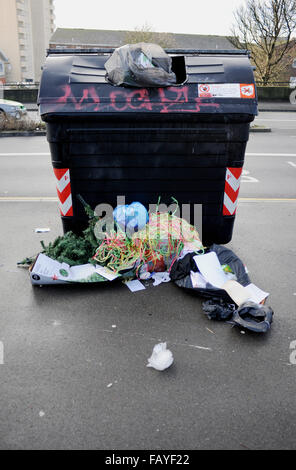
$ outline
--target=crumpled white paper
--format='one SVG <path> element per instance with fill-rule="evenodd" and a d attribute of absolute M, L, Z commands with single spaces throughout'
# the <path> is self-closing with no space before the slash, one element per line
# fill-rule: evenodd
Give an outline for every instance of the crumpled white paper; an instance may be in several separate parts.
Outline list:
<path fill-rule="evenodd" d="M 154 346 L 152 354 L 150 358 L 148 358 L 148 362 L 147 367 L 152 367 L 157 370 L 162 371 L 166 369 L 171 366 L 174 360 L 173 357 L 172 352 L 168 349 L 167 348 L 167 343 L 165 342 L 163 343 L 159 343 Z"/>

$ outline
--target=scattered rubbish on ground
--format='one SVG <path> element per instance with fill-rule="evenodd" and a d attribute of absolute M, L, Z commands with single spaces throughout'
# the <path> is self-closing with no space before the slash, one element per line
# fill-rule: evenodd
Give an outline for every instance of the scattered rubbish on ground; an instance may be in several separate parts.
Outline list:
<path fill-rule="evenodd" d="M 273 317 L 273 311 L 271 307 L 253 302 L 249 301 L 243 304 L 235 311 L 231 321 L 233 324 L 255 332 L 260 332 L 265 333 L 270 329 Z"/>
<path fill-rule="evenodd" d="M 176 215 L 179 203 L 173 198 L 176 208 L 174 212 L 159 212 L 160 199 L 155 210 L 147 212 L 146 208 L 139 202 L 134 202 L 128 205 L 117 206 L 113 212 L 113 220 L 98 231 L 96 224 L 100 219 L 82 197 L 78 196 L 89 218 L 89 227 L 80 235 L 69 232 L 46 245 L 41 241 L 43 251 L 35 257 L 25 259 L 18 265 L 29 265 L 31 282 L 36 285 L 55 284 L 113 282 L 119 279 L 134 293 L 149 287 L 173 281 L 177 286 L 207 299 L 202 305 L 204 312 L 210 320 L 226 321 L 234 326 L 239 326 L 255 332 L 267 332 L 272 322 L 273 310 L 269 307 L 263 305 L 269 294 L 251 282 L 246 267 L 233 251 L 221 245 L 213 244 L 208 247 L 203 246 L 196 228 Z"/>
<path fill-rule="evenodd" d="M 235 309 L 235 305 L 234 304 L 230 304 L 226 302 L 219 298 L 214 298 L 206 301 L 202 303 L 202 306 L 203 310 L 209 319 L 214 320 L 227 320 L 232 317 Z"/>
<path fill-rule="evenodd" d="M 151 277 L 152 277 L 153 281 L 154 279 L 153 286 L 157 286 L 162 283 L 166 283 L 171 281 L 169 273 L 165 271 L 166 272 L 154 272 Z"/>
<path fill-rule="evenodd" d="M 44 417 L 45 415 L 45 413 L 42 409 L 39 413 L 39 417 Z"/>
<path fill-rule="evenodd" d="M 136 280 L 125 281 L 125 285 L 128 287 L 131 292 L 136 292 L 141 290 L 145 290 L 145 286 L 138 280 L 134 279 Z"/>
<path fill-rule="evenodd" d="M 113 383 L 110 383 L 107 385 L 107 389 L 108 388 L 112 387 Z"/>
<path fill-rule="evenodd" d="M 148 360 L 148 362 L 147 367 L 151 367 L 157 370 L 162 371 L 166 369 L 171 366 L 174 360 L 173 357 L 172 352 L 168 349 L 167 348 L 167 344 L 165 341 L 164 343 L 160 343 L 155 345 L 151 356 Z"/>
<path fill-rule="evenodd" d="M 215 334 L 212 330 L 206 327 L 206 331 L 207 329 L 210 333 Z"/>
<path fill-rule="evenodd" d="M 45 233 L 50 232 L 50 228 L 36 228 L 35 231 L 35 233 Z"/>
<path fill-rule="evenodd" d="M 113 329 L 117 328 L 117 325 L 112 325 L 112 328 L 115 328 Z"/>

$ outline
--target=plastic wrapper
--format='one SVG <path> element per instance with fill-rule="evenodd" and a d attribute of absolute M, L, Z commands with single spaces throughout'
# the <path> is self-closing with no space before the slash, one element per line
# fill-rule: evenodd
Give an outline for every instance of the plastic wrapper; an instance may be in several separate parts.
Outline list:
<path fill-rule="evenodd" d="M 144 228 L 149 219 L 148 213 L 145 207 L 141 203 L 137 202 L 134 202 L 129 205 L 119 205 L 114 209 L 113 214 L 114 219 L 121 229 L 126 232 L 130 235 Z"/>
<path fill-rule="evenodd" d="M 108 81 L 117 86 L 123 85 L 137 87 L 162 87 L 176 85 L 176 76 L 172 69 L 172 60 L 159 45 L 150 43 L 138 43 L 136 44 L 128 44 L 118 48 L 114 51 L 111 57 L 106 61 L 105 66 Z"/>
<path fill-rule="evenodd" d="M 147 367 L 151 367 L 157 370 L 162 371 L 166 369 L 172 365 L 174 359 L 173 358 L 172 352 L 168 349 L 167 348 L 167 344 L 165 341 L 164 343 L 160 343 L 155 345 L 153 349 L 152 354 L 148 361 Z"/>

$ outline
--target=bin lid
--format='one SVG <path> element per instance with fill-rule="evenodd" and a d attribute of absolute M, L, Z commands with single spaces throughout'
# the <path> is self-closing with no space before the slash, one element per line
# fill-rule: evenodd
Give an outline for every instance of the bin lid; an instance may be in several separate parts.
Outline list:
<path fill-rule="evenodd" d="M 106 72 L 104 65 L 113 51 L 112 49 L 57 49 L 49 50 L 43 69 L 39 91 L 38 102 L 42 118 L 49 114 L 130 113 L 136 112 L 147 113 L 235 113 L 257 115 L 257 96 L 252 67 L 250 63 L 248 52 L 239 50 L 166 50 L 180 67 L 180 57 L 184 57 L 183 68 L 185 62 L 186 74 L 186 80 L 175 86 L 159 88 L 139 88 L 114 86 L 106 81 Z"/>

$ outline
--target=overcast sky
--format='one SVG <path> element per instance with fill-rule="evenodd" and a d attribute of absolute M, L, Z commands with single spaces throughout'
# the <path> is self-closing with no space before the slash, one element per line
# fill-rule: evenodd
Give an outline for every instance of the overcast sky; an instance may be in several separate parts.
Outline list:
<path fill-rule="evenodd" d="M 229 29 L 233 22 L 233 11 L 242 4 L 244 4 L 244 0 L 170 0 L 88 0 L 54 0 L 56 18 L 55 22 L 57 27 L 68 28 L 106 29 L 123 30 L 133 30 L 146 24 L 150 25 L 154 31 L 195 34 L 209 34 L 226 35 L 230 33 Z"/>

